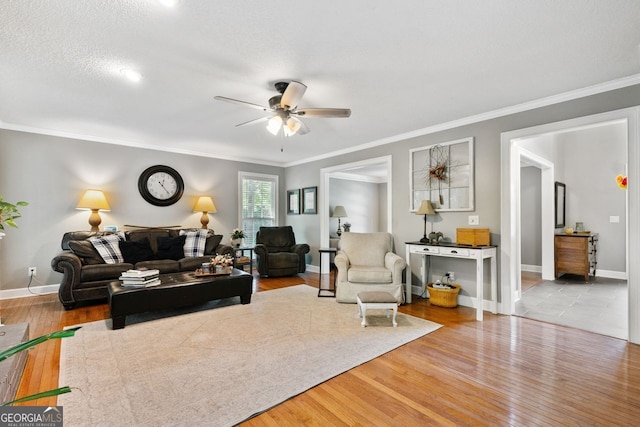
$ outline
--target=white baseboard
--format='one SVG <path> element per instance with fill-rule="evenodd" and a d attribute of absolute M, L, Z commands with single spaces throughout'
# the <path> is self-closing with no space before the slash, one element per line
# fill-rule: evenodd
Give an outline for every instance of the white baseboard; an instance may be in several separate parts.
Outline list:
<path fill-rule="evenodd" d="M 521 264 L 521 270 L 523 271 L 539 273 L 542 273 L 542 266 L 535 265 L 531 265 Z"/>
<path fill-rule="evenodd" d="M 12 289 L 8 290 L 0 291 L 0 300 L 19 298 L 27 297 L 57 293 L 59 288 L 59 284 L 52 284 L 54 285 L 32 286 L 28 289 L 26 288 Z"/>
<path fill-rule="evenodd" d="M 307 271 L 309 271 L 315 273 L 319 273 L 319 266 L 311 265 L 307 264 L 306 267 Z"/>
<path fill-rule="evenodd" d="M 596 277 L 600 277 L 611 278 L 615 279 L 628 280 L 626 272 L 617 271 L 605 270 L 596 270 Z"/>

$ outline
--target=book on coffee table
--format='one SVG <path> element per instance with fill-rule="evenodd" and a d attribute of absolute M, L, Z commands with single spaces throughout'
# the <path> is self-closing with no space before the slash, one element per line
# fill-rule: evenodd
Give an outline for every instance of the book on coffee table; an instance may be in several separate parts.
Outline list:
<path fill-rule="evenodd" d="M 156 286 L 161 284 L 161 280 L 157 277 L 151 279 L 142 281 L 135 281 L 123 280 L 121 284 L 123 287 L 138 288 L 149 287 Z"/>
<path fill-rule="evenodd" d="M 121 278 L 131 278 L 136 279 L 143 278 L 156 277 L 160 274 L 158 269 L 131 269 L 121 273 Z"/>

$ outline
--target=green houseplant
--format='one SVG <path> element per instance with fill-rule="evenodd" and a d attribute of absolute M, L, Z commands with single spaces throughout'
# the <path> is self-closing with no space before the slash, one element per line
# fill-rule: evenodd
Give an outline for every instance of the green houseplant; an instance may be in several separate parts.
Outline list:
<path fill-rule="evenodd" d="M 0 363 L 15 354 L 30 348 L 51 339 L 60 339 L 73 336 L 80 327 L 75 327 L 55 332 L 18 344 L 0 352 Z M 35 394 L 11 401 L 0 403 L 0 406 L 6 406 L 18 403 L 37 399 L 45 397 L 51 397 L 70 392 L 71 392 L 70 386 L 65 386 L 59 388 Z"/>
<path fill-rule="evenodd" d="M 18 226 L 15 220 L 21 216 L 18 207 L 28 206 L 28 202 L 20 201 L 15 204 L 10 203 L 3 200 L 2 196 L 0 196 L 0 230 L 4 230 L 6 225 L 12 227 L 17 228 Z"/>

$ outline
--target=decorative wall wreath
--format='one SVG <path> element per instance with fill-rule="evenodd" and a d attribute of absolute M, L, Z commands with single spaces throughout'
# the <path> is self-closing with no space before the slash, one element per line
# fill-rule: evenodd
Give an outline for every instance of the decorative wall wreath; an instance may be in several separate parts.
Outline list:
<path fill-rule="evenodd" d="M 444 204 L 442 192 L 442 183 L 447 182 L 449 178 L 448 171 L 448 162 L 447 151 L 442 145 L 435 145 L 429 149 L 428 169 L 428 173 L 426 177 L 426 183 L 430 190 L 433 189 L 437 184 L 440 205 Z"/>

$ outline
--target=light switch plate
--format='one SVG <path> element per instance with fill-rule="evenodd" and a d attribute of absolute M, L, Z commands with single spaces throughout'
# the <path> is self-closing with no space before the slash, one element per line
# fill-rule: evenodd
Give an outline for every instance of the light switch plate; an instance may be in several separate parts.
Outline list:
<path fill-rule="evenodd" d="M 610 223 L 619 223 L 620 221 L 620 220 L 619 216 L 610 216 Z"/>
<path fill-rule="evenodd" d="M 475 215 L 471 215 L 469 216 L 468 217 L 468 224 L 471 225 L 479 225 L 479 216 Z"/>

